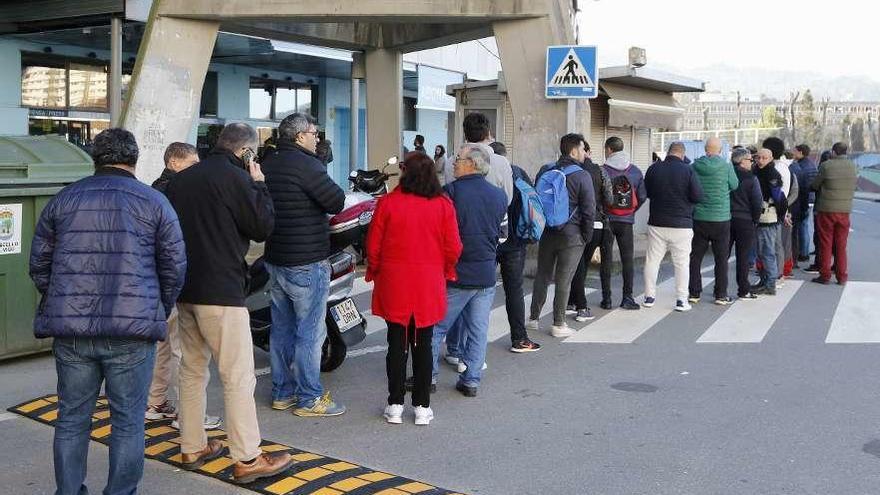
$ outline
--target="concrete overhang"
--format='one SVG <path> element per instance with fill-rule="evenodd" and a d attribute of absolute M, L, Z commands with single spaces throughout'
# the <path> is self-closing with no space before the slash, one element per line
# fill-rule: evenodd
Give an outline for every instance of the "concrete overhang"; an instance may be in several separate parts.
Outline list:
<path fill-rule="evenodd" d="M 599 77 L 600 83 L 607 82 L 670 93 L 693 92 L 705 92 L 705 83 L 696 79 L 645 67 L 618 66 L 599 69 Z"/>
<path fill-rule="evenodd" d="M 404 2 L 388 0 L 361 0 L 357 2 L 332 0 L 316 3 L 294 0 L 269 2 L 237 1 L 218 2 L 211 0 L 165 0 L 160 4 L 159 15 L 179 18 L 214 21 L 220 21 L 222 30 L 254 36 L 313 44 L 351 50 L 362 50 L 374 48 L 390 48 L 406 53 L 492 36 L 492 23 L 496 21 L 517 20 L 548 16 L 546 2 L 539 0 L 433 0 Z"/>

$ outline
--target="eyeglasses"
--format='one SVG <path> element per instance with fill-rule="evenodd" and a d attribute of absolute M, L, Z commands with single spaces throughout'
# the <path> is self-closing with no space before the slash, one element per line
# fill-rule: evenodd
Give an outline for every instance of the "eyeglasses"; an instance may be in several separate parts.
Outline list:
<path fill-rule="evenodd" d="M 308 131 L 302 133 L 304 134 L 311 134 L 317 137 L 319 135 L 319 131 L 315 130 L 316 131 Z"/>

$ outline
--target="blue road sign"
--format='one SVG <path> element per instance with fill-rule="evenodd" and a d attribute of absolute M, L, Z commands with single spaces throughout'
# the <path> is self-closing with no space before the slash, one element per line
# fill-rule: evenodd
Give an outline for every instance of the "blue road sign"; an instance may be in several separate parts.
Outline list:
<path fill-rule="evenodd" d="M 597 52 L 597 46 L 587 46 L 568 45 L 564 46 L 549 46 L 547 50 L 546 67 L 546 85 L 545 94 L 546 98 L 594 98 L 598 95 Z"/>

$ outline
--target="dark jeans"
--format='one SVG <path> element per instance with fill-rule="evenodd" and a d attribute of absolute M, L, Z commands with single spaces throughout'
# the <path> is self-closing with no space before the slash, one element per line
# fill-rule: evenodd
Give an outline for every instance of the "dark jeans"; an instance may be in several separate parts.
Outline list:
<path fill-rule="evenodd" d="M 613 239 L 610 230 L 594 229 L 592 238 L 586 247 L 576 270 L 572 283 L 568 304 L 573 305 L 578 309 L 588 308 L 585 283 L 589 268 L 590 262 L 597 248 L 600 250 L 601 263 L 600 268 L 600 275 L 603 301 L 610 301 L 611 297 L 610 281 L 611 271 L 611 264 L 604 261 L 611 258 L 610 243 L 604 239 Z"/>
<path fill-rule="evenodd" d="M 109 338 L 56 338 L 53 344 L 58 380 L 57 386 L 59 410 L 54 439 L 54 464 L 57 489 L 56 495 L 75 495 L 89 493 L 84 483 L 87 470 L 87 459 L 93 413 L 102 382 L 109 400 L 111 425 L 108 481 L 103 493 L 107 495 L 134 494 L 142 477 L 144 462 L 144 415 L 154 362 L 155 343 L 146 341 Z"/>
<path fill-rule="evenodd" d="M 416 329 L 412 319 L 407 327 L 397 323 L 387 322 L 388 332 L 387 331 L 388 351 L 386 358 L 386 369 L 388 380 L 388 404 L 404 404 L 405 394 L 405 385 L 407 366 L 407 354 L 411 349 L 413 357 L 413 389 L 411 398 L 413 406 L 430 407 L 430 389 L 432 377 L 432 348 L 433 326 Z"/>
<path fill-rule="evenodd" d="M 689 291 L 691 295 L 699 295 L 702 291 L 701 263 L 711 243 L 715 263 L 714 270 L 715 279 L 714 292 L 715 298 L 727 298 L 728 276 L 728 258 L 730 250 L 731 221 L 717 222 L 698 221 L 694 220 L 694 233 L 690 261 Z"/>
<path fill-rule="evenodd" d="M 623 283 L 623 298 L 632 298 L 634 269 L 633 262 L 634 241 L 633 234 L 633 224 L 612 221 L 610 224 L 611 232 L 604 235 L 603 243 L 609 256 L 602 256 L 602 266 L 600 274 L 603 291 L 605 287 L 609 288 L 608 298 L 610 299 L 610 284 L 613 243 L 616 239 L 621 260 L 621 264 Z"/>
<path fill-rule="evenodd" d="M 526 246 L 513 247 L 503 247 L 499 249 L 498 256 L 502 281 L 505 295 L 505 303 L 509 326 L 511 340 L 513 344 L 529 338 L 525 327 L 525 313 L 523 280 Z"/>
<path fill-rule="evenodd" d="M 750 262 L 750 254 L 755 247 L 756 243 L 756 224 L 749 219 L 739 219 L 735 218 L 731 220 L 730 237 L 730 245 L 732 248 L 735 243 L 736 263 L 736 277 L 738 289 L 738 296 L 742 297 L 751 291 L 751 285 L 749 280 Z"/>

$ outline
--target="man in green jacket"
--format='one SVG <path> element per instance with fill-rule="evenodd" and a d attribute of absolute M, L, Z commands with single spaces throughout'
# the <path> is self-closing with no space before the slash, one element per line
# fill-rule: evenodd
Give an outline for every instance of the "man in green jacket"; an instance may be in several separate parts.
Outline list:
<path fill-rule="evenodd" d="M 706 155 L 695 160 L 693 164 L 693 168 L 704 192 L 702 200 L 695 206 L 692 246 L 690 257 L 689 303 L 699 303 L 702 289 L 701 262 L 711 242 L 715 265 L 715 284 L 714 291 L 715 303 L 719 305 L 729 305 L 731 301 L 727 294 L 728 278 L 728 259 L 730 247 L 730 224 L 731 218 L 730 193 L 738 188 L 739 182 L 733 166 L 721 157 L 722 143 L 716 136 L 707 140 L 705 146 Z"/>
<path fill-rule="evenodd" d="M 850 226 L 850 216 L 858 175 L 857 166 L 846 157 L 848 149 L 846 143 L 838 142 L 832 146 L 832 158 L 820 164 L 818 174 L 810 187 L 819 193 L 816 208 L 816 220 L 820 243 L 820 255 L 821 263 L 819 276 L 811 281 L 822 284 L 829 284 L 831 275 L 832 254 L 834 258 L 836 280 L 839 285 L 845 285 L 848 277 L 846 248 Z"/>

